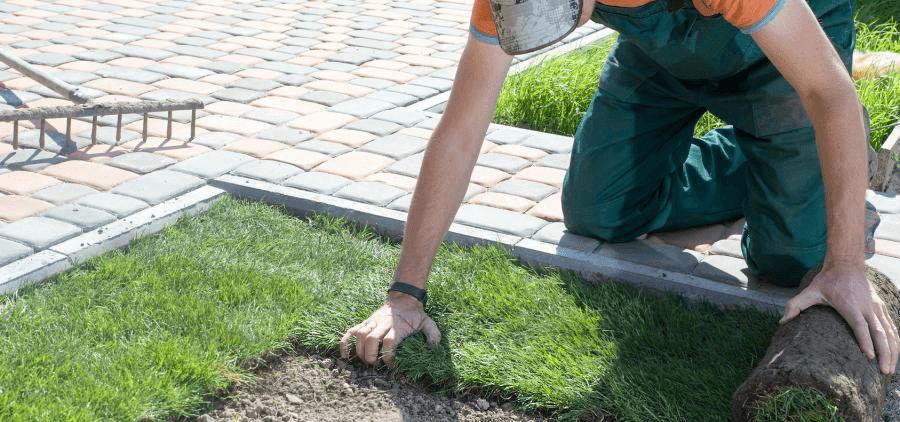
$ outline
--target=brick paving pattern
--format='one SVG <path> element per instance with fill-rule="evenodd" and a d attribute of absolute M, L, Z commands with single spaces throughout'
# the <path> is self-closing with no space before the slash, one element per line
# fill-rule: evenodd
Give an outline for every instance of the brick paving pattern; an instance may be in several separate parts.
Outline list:
<path fill-rule="evenodd" d="M 77 150 L 64 150 L 65 119 L 48 119 L 46 148 L 37 151 L 37 122 L 20 122 L 20 150 L 11 148 L 12 125 L 0 123 L 0 267 L 75 236 L 190 191 L 221 175 L 230 174 L 396 210 L 407 210 L 427 141 L 440 116 L 410 106 L 449 90 L 467 34 L 471 0 L 197 1 L 108 0 L 9 0 L 0 4 L 0 41 L 20 57 L 47 72 L 83 88 L 95 101 L 119 101 L 200 98 L 206 105 L 197 115 L 197 135 L 191 140 L 188 112 L 175 112 L 171 139 L 167 139 L 163 113 L 153 113 L 149 125 L 150 139 L 141 140 L 141 116 L 125 116 L 122 140 L 115 142 L 114 116 L 100 117 L 99 144 L 90 146 L 90 118 L 71 123 Z M 572 147 L 571 138 L 491 124 L 456 223 L 480 228 L 748 288 L 757 287 L 747 277 L 738 242 L 741 222 L 653 235 L 644 240 L 613 245 L 567 233 L 561 221 L 560 190 Z M 900 281 L 900 198 L 870 192 L 870 199 L 885 215 L 877 235 L 875 263 Z M 0 109 L 67 104 L 46 88 L 12 70 L 0 67 Z M 601 29 L 590 23 L 568 37 L 574 41 Z"/>

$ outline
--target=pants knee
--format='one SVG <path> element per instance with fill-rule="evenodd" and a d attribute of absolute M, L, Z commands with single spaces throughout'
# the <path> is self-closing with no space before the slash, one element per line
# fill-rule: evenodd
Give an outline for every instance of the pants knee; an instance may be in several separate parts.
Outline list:
<path fill-rule="evenodd" d="M 759 246 L 752 247 L 749 237 L 745 233 L 742 243 L 743 253 L 751 273 L 758 278 L 770 283 L 785 287 L 797 287 L 807 272 L 821 264 L 825 255 L 825 244 L 804 247 L 771 247 L 778 244 L 774 242 L 760 242 Z"/>
<path fill-rule="evenodd" d="M 633 218 L 627 218 L 631 215 L 624 208 L 617 206 L 612 201 L 595 203 L 589 205 L 581 204 L 574 198 L 563 194 L 561 199 L 564 223 L 568 231 L 580 235 L 612 242 L 623 242 L 630 241 L 643 234 L 642 228 L 645 224 L 635 222 Z"/>

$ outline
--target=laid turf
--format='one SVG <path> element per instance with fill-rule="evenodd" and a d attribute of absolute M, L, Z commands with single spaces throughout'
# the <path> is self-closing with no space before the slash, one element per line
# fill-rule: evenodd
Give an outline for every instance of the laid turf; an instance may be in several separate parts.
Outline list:
<path fill-rule="evenodd" d="M 252 375 L 245 369 L 267 351 L 288 349 L 292 343 L 325 352 L 335 352 L 341 331 L 365 317 L 380 304 L 399 253 L 398 245 L 341 221 L 321 216 L 307 220 L 291 217 L 273 207 L 224 199 L 202 216 L 185 218 L 156 236 L 141 239 L 127 249 L 93 259 L 43 286 L 27 289 L 5 301 L 0 316 L 0 420 L 106 420 L 163 419 L 202 412 L 207 398 Z M 611 414 L 621 421 L 725 420 L 730 395 L 763 352 L 776 317 L 749 310 L 722 311 L 707 305 L 687 304 L 678 298 L 651 296 L 615 283 L 589 285 L 570 273 L 530 270 L 515 264 L 508 253 L 498 248 L 441 246 L 431 277 L 429 311 L 445 334 L 441 348 L 428 350 L 420 334 L 400 345 L 399 370 L 422 383 L 447 391 L 472 390 L 488 395 L 513 396 L 521 409 L 546 411 L 568 419 L 591 414 Z"/>
<path fill-rule="evenodd" d="M 508 78 L 501 91 L 494 117 L 494 122 L 565 135 L 573 135 L 589 105 L 597 85 L 600 73 L 614 40 L 608 39 L 563 55 L 551 58 Z M 869 109 L 873 131 L 872 146 L 877 149 L 886 139 L 892 129 L 891 125 L 900 121 L 900 72 L 876 79 L 856 81 L 856 86 L 862 103 Z M 900 23 L 886 11 L 899 8 L 900 2 L 872 0 L 860 3 L 860 18 L 865 11 L 866 19 L 860 19 L 857 23 L 857 51 L 891 51 L 900 53 Z M 712 129 L 726 124 L 707 112 L 695 126 L 695 135 L 700 136 Z M 880 19 L 872 16 L 873 12 L 879 12 Z"/>

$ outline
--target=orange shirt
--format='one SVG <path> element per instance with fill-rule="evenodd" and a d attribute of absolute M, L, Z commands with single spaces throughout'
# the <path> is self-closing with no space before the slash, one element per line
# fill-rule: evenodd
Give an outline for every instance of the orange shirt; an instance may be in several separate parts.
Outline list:
<path fill-rule="evenodd" d="M 771 21 L 784 5 L 785 0 L 691 0 L 695 8 L 702 14 L 706 16 L 721 14 L 726 20 L 740 29 L 745 33 L 755 32 Z M 486 42 L 498 43 L 497 34 L 488 0 L 475 0 L 471 20 L 470 31 L 479 39 Z M 636 7 L 644 5 L 656 0 L 596 0 L 605 5 L 621 7 Z"/>

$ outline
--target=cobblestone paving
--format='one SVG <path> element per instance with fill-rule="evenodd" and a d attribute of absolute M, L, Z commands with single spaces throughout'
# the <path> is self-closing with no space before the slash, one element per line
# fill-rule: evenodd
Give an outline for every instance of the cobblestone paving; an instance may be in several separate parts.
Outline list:
<path fill-rule="evenodd" d="M 0 42 L 21 58 L 70 83 L 79 85 L 97 101 L 120 101 L 201 98 L 206 107 L 197 114 L 197 136 L 189 140 L 189 112 L 175 112 L 172 138 L 167 140 L 164 116 L 153 114 L 149 126 L 150 138 L 142 141 L 140 116 L 126 116 L 122 139 L 115 141 L 114 117 L 102 117 L 97 146 L 90 143 L 90 118 L 71 123 L 77 150 L 69 151 L 58 128 L 66 128 L 64 119 L 49 119 L 45 150 L 37 150 L 37 122 L 21 122 L 20 149 L 11 147 L 12 124 L 0 124 L 0 277 L 6 265 L 85 232 L 190 191 L 222 175 L 230 174 L 406 212 L 424 149 L 440 115 L 410 106 L 449 90 L 467 33 L 471 0 L 415 1 L 365 0 L 304 1 L 212 0 L 203 1 L 71 0 L 51 1 L 11 0 L 0 4 Z M 572 146 L 570 138 L 492 124 L 455 222 L 550 244 L 577 245 L 576 249 L 748 288 L 757 287 L 746 275 L 738 243 L 741 221 L 679 232 L 652 235 L 643 241 L 608 246 L 567 233 L 561 220 L 560 189 Z M 872 262 L 900 281 L 900 199 L 871 192 L 871 199 L 885 214 Z M 39 84 L 7 68 L 0 71 L 0 109 L 69 104 Z M 576 40 L 600 29 L 592 24 L 577 30 L 569 39 Z"/>

